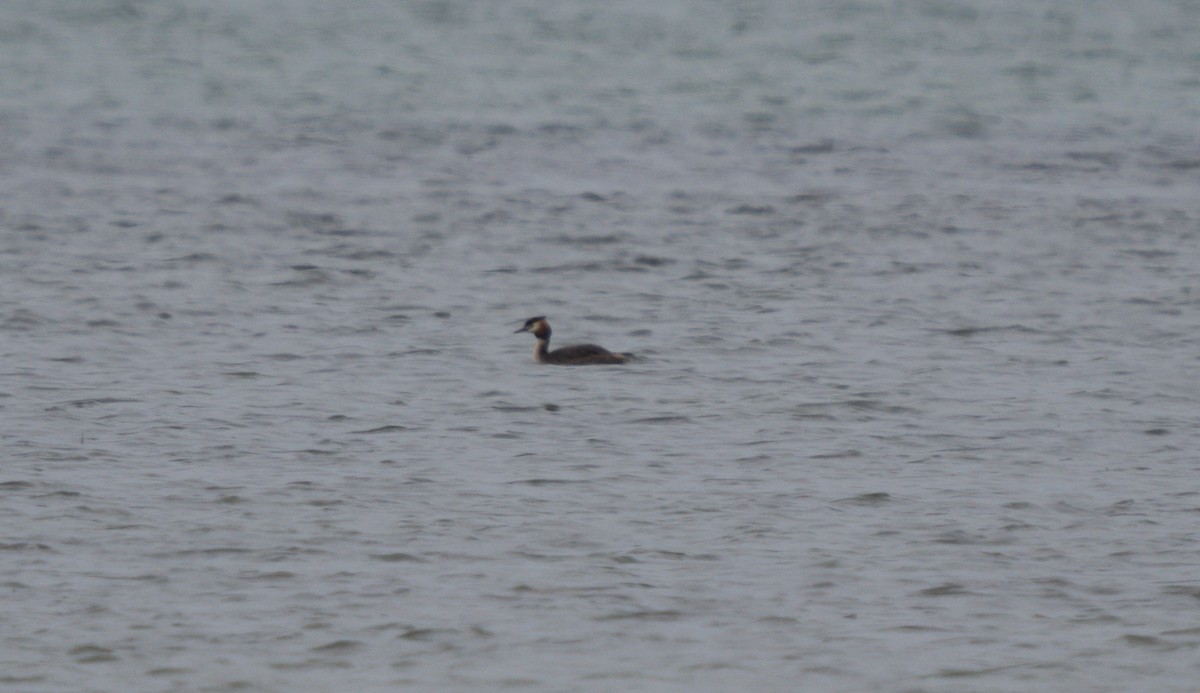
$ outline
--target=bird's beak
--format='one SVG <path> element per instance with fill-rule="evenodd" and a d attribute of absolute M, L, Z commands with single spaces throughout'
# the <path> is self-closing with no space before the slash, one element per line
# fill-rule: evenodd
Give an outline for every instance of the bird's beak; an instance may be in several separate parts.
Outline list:
<path fill-rule="evenodd" d="M 514 332 L 514 334 L 528 331 L 528 326 L 523 326 Z"/>

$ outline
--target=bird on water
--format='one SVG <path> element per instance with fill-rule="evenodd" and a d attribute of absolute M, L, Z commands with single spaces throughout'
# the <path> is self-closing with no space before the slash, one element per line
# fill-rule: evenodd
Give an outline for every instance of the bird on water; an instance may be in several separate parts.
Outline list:
<path fill-rule="evenodd" d="M 548 347 L 551 334 L 551 328 L 544 315 L 526 319 L 524 326 L 513 333 L 531 332 L 537 340 L 534 353 L 536 362 L 559 365 L 599 365 L 624 364 L 633 358 L 633 354 L 611 352 L 601 346 L 590 344 L 571 345 L 550 351 Z"/>

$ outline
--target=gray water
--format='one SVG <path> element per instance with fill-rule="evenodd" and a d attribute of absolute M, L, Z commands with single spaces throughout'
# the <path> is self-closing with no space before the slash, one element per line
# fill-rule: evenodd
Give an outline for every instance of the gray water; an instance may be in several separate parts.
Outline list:
<path fill-rule="evenodd" d="M 1200 5 L 1187 1 L 906 0 L 622 2 L 11 0 L 0 6 L 0 691 L 1200 691 L 1200 135 Z M 587 340 L 641 356 L 629 367 L 567 369 L 536 365 L 519 321 L 548 314 L 558 345 Z"/>

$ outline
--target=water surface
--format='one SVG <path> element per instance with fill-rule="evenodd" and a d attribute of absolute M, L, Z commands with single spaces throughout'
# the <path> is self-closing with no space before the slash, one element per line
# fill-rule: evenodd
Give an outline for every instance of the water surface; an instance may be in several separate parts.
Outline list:
<path fill-rule="evenodd" d="M 0 9 L 0 239 L 0 510 L 3 514 L 0 691 L 588 690 L 1193 691 L 1197 677 L 1197 514 L 1200 248 L 1197 9 L 1187 2 L 836 2 L 818 9 L 784 2 L 551 3 L 237 2 L 10 2 Z M 642 357 L 628 368 L 561 369 L 535 365 L 518 321 L 545 313 L 559 342 L 592 341 Z"/>

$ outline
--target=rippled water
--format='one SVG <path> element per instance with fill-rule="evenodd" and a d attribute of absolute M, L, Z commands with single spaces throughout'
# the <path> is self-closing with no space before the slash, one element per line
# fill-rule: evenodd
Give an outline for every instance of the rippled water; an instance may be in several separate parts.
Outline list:
<path fill-rule="evenodd" d="M 208 3 L 16 1 L 0 7 L 0 507 L 1 691 L 467 690 L 1192 691 L 1200 677 L 1200 454 L 1200 270 L 1199 7 L 1190 2 L 834 2 L 515 3 L 250 1 Z M 564 369 L 535 365 L 521 319 L 548 314 L 559 344 L 587 340 L 641 356 L 631 367 Z"/>

